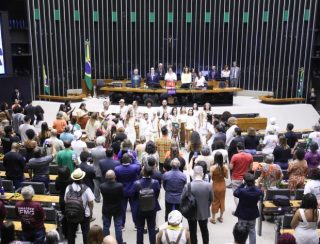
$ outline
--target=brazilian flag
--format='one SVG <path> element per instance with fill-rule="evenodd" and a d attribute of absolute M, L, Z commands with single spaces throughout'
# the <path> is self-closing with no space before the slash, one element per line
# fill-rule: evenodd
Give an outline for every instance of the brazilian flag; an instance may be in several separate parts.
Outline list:
<path fill-rule="evenodd" d="M 44 87 L 44 91 L 45 95 L 50 95 L 50 88 L 48 78 L 46 74 L 45 66 L 43 64 L 43 77 Z"/>
<path fill-rule="evenodd" d="M 87 87 L 91 92 L 92 89 L 91 70 L 91 66 L 90 49 L 90 43 L 91 42 L 87 41 L 85 43 L 85 80 Z"/>

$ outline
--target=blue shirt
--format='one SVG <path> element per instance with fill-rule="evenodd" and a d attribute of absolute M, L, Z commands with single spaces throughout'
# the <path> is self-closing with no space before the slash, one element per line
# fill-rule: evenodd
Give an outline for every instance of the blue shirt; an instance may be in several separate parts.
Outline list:
<path fill-rule="evenodd" d="M 235 190 L 234 195 L 235 197 L 239 198 L 239 203 L 235 212 L 235 217 L 236 215 L 239 219 L 246 220 L 253 220 L 259 217 L 260 216 L 259 211 L 257 204 L 262 196 L 263 196 L 263 192 L 258 188 L 254 186 L 247 186 L 244 184 L 242 184 Z"/>
<path fill-rule="evenodd" d="M 139 178 L 140 172 L 140 165 L 138 164 L 123 164 L 125 165 L 120 165 L 116 167 L 115 166 L 114 172 L 115 170 L 116 178 L 117 182 L 119 182 L 123 184 L 124 194 L 125 197 L 129 197 L 133 196 L 134 190 L 134 182 Z"/>
<path fill-rule="evenodd" d="M 60 136 L 60 140 L 63 141 L 68 141 L 70 142 L 74 140 L 74 135 L 70 133 L 63 132 Z"/>
<path fill-rule="evenodd" d="M 173 169 L 168 172 L 166 172 L 163 176 L 163 185 L 165 192 L 165 201 L 172 204 L 179 204 L 181 199 L 181 195 L 184 187 L 187 182 L 187 179 L 185 175 L 178 169 Z"/>

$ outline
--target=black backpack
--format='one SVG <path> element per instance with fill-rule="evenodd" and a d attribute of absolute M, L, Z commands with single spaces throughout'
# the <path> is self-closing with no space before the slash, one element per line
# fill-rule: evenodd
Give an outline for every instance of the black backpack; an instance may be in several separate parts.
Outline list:
<path fill-rule="evenodd" d="M 82 194 L 86 191 L 87 187 L 86 185 L 81 185 L 81 190 L 77 192 L 73 189 L 72 185 L 69 185 L 68 188 L 69 189 L 66 195 L 65 208 L 65 215 L 68 222 L 73 223 L 80 223 L 84 220 L 85 216 L 85 209 L 83 205 L 82 196 Z"/>
<path fill-rule="evenodd" d="M 146 212 L 153 211 L 155 208 L 155 203 L 156 205 L 155 199 L 155 195 L 154 191 L 152 187 L 153 180 L 151 178 L 151 181 L 148 187 L 144 188 L 141 187 L 143 186 L 139 183 L 138 183 L 140 187 L 139 194 L 139 208 L 140 212 Z"/>
<path fill-rule="evenodd" d="M 183 216 L 189 220 L 195 220 L 197 215 L 197 204 L 196 199 L 192 192 L 191 191 L 191 183 L 188 183 L 187 188 L 188 188 L 185 194 L 183 195 L 182 195 L 180 207 L 180 211 Z"/>

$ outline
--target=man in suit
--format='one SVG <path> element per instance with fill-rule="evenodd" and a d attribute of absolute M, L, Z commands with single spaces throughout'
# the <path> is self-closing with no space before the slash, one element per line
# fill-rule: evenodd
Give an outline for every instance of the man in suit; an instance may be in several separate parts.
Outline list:
<path fill-rule="evenodd" d="M 212 66 L 210 71 L 209 72 L 208 76 L 209 80 L 216 80 L 214 79 L 218 78 L 218 72 L 216 68 L 216 66 Z"/>
<path fill-rule="evenodd" d="M 137 88 L 140 87 L 141 81 L 141 76 L 139 75 L 139 71 L 136 67 L 133 71 L 133 73 L 131 75 L 131 80 L 132 86 L 133 88 Z"/>
<path fill-rule="evenodd" d="M 239 198 L 239 202 L 234 215 L 238 218 L 238 224 L 245 226 L 249 229 L 249 244 L 256 244 L 256 231 L 255 233 L 256 218 L 260 217 L 259 210 L 257 204 L 263 196 L 263 192 L 259 188 L 255 186 L 255 182 L 254 175 L 247 172 L 244 177 L 245 183 L 240 185 L 234 192 L 235 197 Z"/>
<path fill-rule="evenodd" d="M 121 212 L 122 210 L 120 202 L 122 202 L 123 198 L 123 186 L 120 182 L 116 182 L 116 178 L 115 174 L 113 170 L 108 170 L 105 175 L 105 182 L 100 185 L 100 190 L 103 197 L 103 204 L 102 208 L 103 218 L 103 232 L 104 236 L 110 235 L 110 229 L 112 217 L 114 219 L 115 233 L 116 239 L 118 243 L 123 244 L 122 233 L 122 217 Z"/>
<path fill-rule="evenodd" d="M 115 160 L 113 159 L 114 151 L 112 147 L 106 149 L 106 158 L 102 159 L 99 161 L 99 165 L 102 177 L 103 176 L 104 176 L 108 170 L 114 170 L 115 168 L 116 167 L 120 165 L 120 162 L 117 160 Z M 106 179 L 102 179 L 103 182 Z"/>
<path fill-rule="evenodd" d="M 105 141 L 105 137 L 104 136 L 100 136 L 96 138 L 96 147 L 92 148 L 91 150 L 91 154 L 93 162 L 93 166 L 95 170 L 96 177 L 94 180 L 94 190 L 95 200 L 96 202 L 100 202 L 101 198 L 100 193 L 100 183 L 102 175 L 100 169 L 99 162 L 100 160 L 105 158 L 106 152 L 105 148 L 104 147 Z"/>
<path fill-rule="evenodd" d="M 207 223 L 208 225 L 208 219 L 210 216 L 210 209 L 211 203 L 213 199 L 212 187 L 210 183 L 204 181 L 203 178 L 204 173 L 203 172 L 203 168 L 200 166 L 195 166 L 194 169 L 193 181 L 191 183 L 191 191 L 195 198 L 197 203 L 197 212 L 196 219 L 188 219 L 189 230 L 192 244 L 197 244 L 197 223 L 199 223 L 200 228 L 202 236 L 203 244 L 209 244 L 209 235 L 208 228 Z M 187 193 L 188 189 L 188 184 L 183 188 L 182 197 Z"/>
<path fill-rule="evenodd" d="M 236 60 L 235 62 L 234 60 L 233 65 L 230 70 L 230 84 L 231 82 L 230 86 L 233 87 L 238 87 L 238 83 L 240 76 L 240 69 L 237 65 Z"/>
<path fill-rule="evenodd" d="M 94 180 L 96 177 L 96 175 L 95 170 L 93 166 L 88 164 L 88 160 L 90 155 L 89 152 L 85 151 L 82 151 L 80 155 L 80 158 L 81 162 L 79 168 L 86 173 L 84 178 L 82 182 L 92 190 L 92 193 L 94 190 Z"/>
<path fill-rule="evenodd" d="M 159 75 L 157 72 L 156 73 L 154 67 L 151 67 L 149 74 L 148 72 L 146 78 L 146 83 L 148 87 L 155 88 L 160 88 L 160 82 L 159 84 L 160 80 Z"/>
<path fill-rule="evenodd" d="M 166 72 L 164 67 L 162 63 L 159 63 L 158 66 L 157 72 L 159 76 L 160 79 L 163 80 Z"/>
<path fill-rule="evenodd" d="M 144 231 L 145 221 L 147 222 L 149 237 L 149 241 L 148 243 L 152 244 L 156 244 L 156 216 L 157 212 L 161 209 L 159 204 L 158 199 L 160 192 L 160 186 L 157 180 L 152 179 L 153 172 L 153 168 L 147 165 L 143 167 L 142 178 L 134 182 L 134 189 L 133 193 L 134 201 L 137 207 L 132 213 L 136 215 L 137 225 L 137 239 L 136 243 L 143 244 L 143 237 Z M 155 206 L 153 210 L 149 211 L 143 211 L 142 201 L 139 200 L 139 195 L 140 189 L 150 188 L 153 189 L 154 195 L 153 194 Z"/>

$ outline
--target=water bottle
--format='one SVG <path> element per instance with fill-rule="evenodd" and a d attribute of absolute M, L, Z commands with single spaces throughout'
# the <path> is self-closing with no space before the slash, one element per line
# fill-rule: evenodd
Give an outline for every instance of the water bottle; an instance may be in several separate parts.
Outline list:
<path fill-rule="evenodd" d="M 1 198 L 4 198 L 5 193 L 4 188 L 2 185 L 0 189 Z"/>

